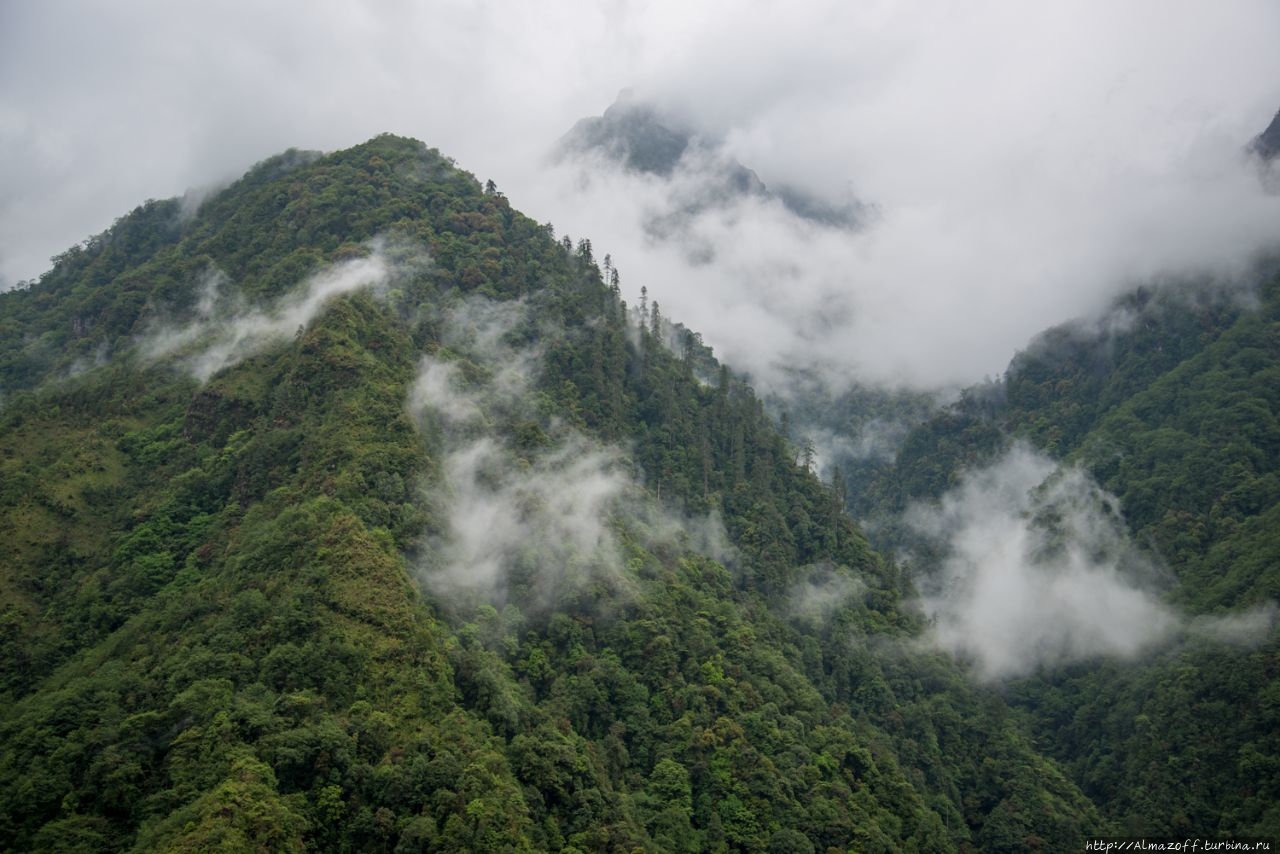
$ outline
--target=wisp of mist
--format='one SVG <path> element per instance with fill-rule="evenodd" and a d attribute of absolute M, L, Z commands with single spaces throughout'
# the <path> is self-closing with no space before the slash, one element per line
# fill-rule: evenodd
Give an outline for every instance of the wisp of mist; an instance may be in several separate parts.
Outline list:
<path fill-rule="evenodd" d="M 181 367 L 202 383 L 218 372 L 304 329 L 333 297 L 367 288 L 382 289 L 397 268 L 388 258 L 385 241 L 376 240 L 369 243 L 370 255 L 343 261 L 322 269 L 293 290 L 265 307 L 248 307 L 236 294 L 228 293 L 228 276 L 215 268 L 206 272 L 199 284 L 199 295 L 194 315 L 188 322 L 176 325 L 160 324 L 144 335 L 138 348 L 145 362 L 176 356 Z"/>
<path fill-rule="evenodd" d="M 1103 657 L 1133 658 L 1186 634 L 1242 645 L 1257 643 L 1275 624 L 1274 604 L 1227 616 L 1187 618 L 1165 603 L 1158 592 L 1165 574 L 1151 557 L 1141 551 L 1127 534 L 1118 502 L 1078 467 L 1064 467 L 1019 443 L 989 466 L 971 472 L 935 504 L 914 504 L 904 516 L 909 526 L 942 554 L 939 566 L 921 574 L 922 606 L 931 623 L 930 636 L 938 646 L 973 664 L 975 676 L 985 681 L 1019 677 L 1046 668 Z"/>

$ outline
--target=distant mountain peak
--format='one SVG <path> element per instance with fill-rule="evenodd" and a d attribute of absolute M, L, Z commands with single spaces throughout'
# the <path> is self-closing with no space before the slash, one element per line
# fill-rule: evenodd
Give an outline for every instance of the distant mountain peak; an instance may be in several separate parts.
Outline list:
<path fill-rule="evenodd" d="M 616 163 L 628 171 L 671 179 L 683 164 L 690 166 L 696 155 L 699 161 L 693 168 L 699 173 L 702 201 L 692 207 L 698 209 L 718 206 L 742 197 L 775 199 L 800 218 L 839 228 L 855 228 L 864 217 L 865 206 L 855 200 L 844 203 L 834 203 L 794 186 L 768 187 L 754 171 L 727 154 L 718 140 L 698 133 L 691 124 L 659 106 L 642 98 L 629 88 L 623 90 L 602 115 L 581 119 L 559 141 L 556 154 L 559 159 L 594 154 Z"/>
<path fill-rule="evenodd" d="M 692 133 L 672 126 L 678 123 L 652 105 L 637 98 L 632 89 L 624 89 L 602 116 L 580 119 L 560 141 L 561 155 L 596 151 L 622 164 L 629 170 L 670 177 L 692 141 Z"/>
<path fill-rule="evenodd" d="M 1252 141 L 1249 149 L 1265 160 L 1271 160 L 1280 155 L 1280 111 L 1277 112 L 1268 127 Z"/>

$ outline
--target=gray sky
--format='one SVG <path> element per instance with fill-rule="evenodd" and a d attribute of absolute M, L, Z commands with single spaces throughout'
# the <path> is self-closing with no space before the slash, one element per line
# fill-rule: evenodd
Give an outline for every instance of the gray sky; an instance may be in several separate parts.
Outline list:
<path fill-rule="evenodd" d="M 226 2 L 9 0 L 0 4 L 0 275 L 10 283 L 41 274 L 50 256 L 102 229 L 141 201 L 227 180 L 285 147 L 335 150 L 387 130 L 420 138 L 501 187 L 519 209 L 615 256 L 629 296 L 646 284 L 667 315 L 699 329 L 720 354 L 768 382 L 778 360 L 812 362 L 833 375 L 927 384 L 970 381 L 1001 371 L 1016 348 L 1046 325 L 1095 309 L 1125 284 L 1159 271 L 1227 266 L 1280 235 L 1280 199 L 1264 196 L 1237 152 L 1280 108 L 1280 5 L 1271 0 L 1030 3 L 1014 2 L 727 3 L 633 2 Z M 857 237 L 810 228 L 768 205 L 743 205 L 691 223 L 691 238 L 714 249 L 715 262 L 691 268 L 680 247 L 650 245 L 639 224 L 681 189 L 617 175 L 587 177 L 578 166 L 550 167 L 546 152 L 577 118 L 599 113 L 629 85 L 697 122 L 769 183 L 792 183 L 839 200 L 851 193 L 879 207 L 877 223 Z"/>

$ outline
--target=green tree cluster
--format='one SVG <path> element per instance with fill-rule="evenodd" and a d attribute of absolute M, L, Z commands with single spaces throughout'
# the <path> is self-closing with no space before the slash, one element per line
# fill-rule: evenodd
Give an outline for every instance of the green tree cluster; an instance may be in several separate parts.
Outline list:
<path fill-rule="evenodd" d="M 1277 800 L 1280 711 L 1269 698 L 1276 696 L 1280 644 L 1273 609 L 1280 592 L 1280 282 L 1274 261 L 1256 265 L 1247 290 L 1214 282 L 1178 282 L 1140 290 L 1119 300 L 1102 322 L 1070 324 L 1048 331 L 1014 359 L 1001 383 L 971 390 L 961 400 L 920 425 L 907 437 L 896 460 L 852 498 L 864 512 L 900 512 L 910 501 L 937 498 L 967 468 L 986 464 L 1017 438 L 1088 471 L 1118 500 L 1133 539 L 1171 573 L 1164 595 L 1189 621 L 1177 643 L 1135 663 L 1091 663 L 1038 675 L 1011 687 L 1011 695 L 1032 726 L 1036 739 L 1104 813 L 1127 833 L 1278 834 Z M 909 534 L 889 524 L 883 545 L 900 545 Z"/>
<path fill-rule="evenodd" d="M 1061 849 L 1103 826 L 1091 803 L 1030 740 L 1001 700 L 972 687 L 949 660 L 917 650 L 919 620 L 903 603 L 903 581 L 842 512 L 842 495 L 818 480 L 765 414 L 761 401 L 687 330 L 622 303 L 611 259 L 602 274 L 588 240 L 559 239 L 430 148 L 386 135 L 333 155 L 290 153 L 268 160 L 185 216 L 176 202 L 149 203 L 62 257 L 37 284 L 0 296 L 0 524 L 13 535 L 0 538 L 0 850 L 671 851 L 909 851 Z M 436 437 L 417 428 L 405 404 L 420 356 L 448 351 L 454 305 L 472 297 L 524 301 L 529 322 L 510 333 L 539 350 L 536 415 L 486 423 L 491 440 L 532 455 L 567 426 L 624 449 L 656 514 L 721 517 L 733 557 L 701 555 L 686 538 L 655 536 L 645 516 L 620 510 L 611 521 L 626 572 L 625 590 L 596 586 L 548 605 L 524 598 L 460 609 L 419 582 L 414 560 L 444 528 L 451 498 Z M 203 383 L 145 357 L 137 343 L 159 326 L 198 316 L 202 283 L 216 270 L 250 303 L 274 301 L 325 265 L 359 256 L 374 237 L 423 248 L 431 263 L 407 265 L 386 293 L 337 296 L 298 334 L 230 365 Z M 819 611 L 796 593 L 829 590 Z"/>

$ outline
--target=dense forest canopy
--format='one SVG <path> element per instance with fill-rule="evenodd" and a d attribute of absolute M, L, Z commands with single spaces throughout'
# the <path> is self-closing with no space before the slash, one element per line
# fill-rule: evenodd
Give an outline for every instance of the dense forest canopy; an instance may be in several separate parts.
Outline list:
<path fill-rule="evenodd" d="M 1278 662 L 1276 603 L 1280 596 L 1280 480 L 1280 398 L 1280 281 L 1275 260 L 1263 258 L 1233 281 L 1181 279 L 1140 289 L 1116 302 L 1102 317 L 1049 329 L 1015 358 L 1003 378 L 967 392 L 929 418 L 912 411 L 894 456 L 861 462 L 866 476 L 848 483 L 850 506 L 874 520 L 877 546 L 914 556 L 920 584 L 956 578 L 945 569 L 966 547 L 962 535 L 985 530 L 970 522 L 939 534 L 909 520 L 942 518 L 960 498 L 994 516 L 1009 509 L 998 493 L 1015 485 L 1018 460 L 1041 467 L 1021 488 L 1015 532 L 1040 550 L 1023 554 L 1029 590 L 1042 590 L 1033 570 L 1051 570 L 1058 581 L 1071 574 L 1066 556 L 1086 552 L 1089 586 L 1072 609 L 1069 589 L 1059 586 L 1052 601 L 1019 599 L 1045 629 L 1025 628 L 1021 636 L 1043 666 L 1008 683 L 1008 694 L 1041 745 L 1100 808 L 1127 830 L 1274 834 L 1277 815 Z M 1141 655 L 1091 655 L 1087 644 L 1057 645 L 1059 667 L 1044 650 L 1068 624 L 1107 650 L 1107 632 L 1122 624 L 1109 651 L 1140 646 Z M 1086 532 L 1071 526 L 1086 500 L 1098 508 Z M 940 619 L 967 615 L 942 609 Z"/>
<path fill-rule="evenodd" d="M 1257 302 L 1144 303 L 1100 363 L 1033 349 L 1016 361 L 996 396 L 975 393 L 933 419 L 917 399 L 876 398 L 866 412 L 908 407 L 913 427 L 895 460 L 823 482 L 801 432 L 776 426 L 750 387 L 688 330 L 662 316 L 658 281 L 635 306 L 621 300 L 621 272 L 597 248 L 520 214 L 503 194 L 417 141 L 386 135 L 333 155 L 291 151 L 262 163 L 191 212 L 175 200 L 146 203 L 60 258 L 38 282 L 0 296 L 0 516 L 11 535 L 0 540 L 0 850 L 876 851 L 1067 850 L 1091 835 L 1124 830 L 1277 833 L 1278 758 L 1275 639 L 1245 647 L 1186 640 L 1162 648 L 1154 663 L 1081 661 L 994 688 L 929 640 L 933 631 L 903 564 L 876 551 L 848 514 L 937 497 L 1014 438 L 1085 467 L 1120 500 L 1135 536 L 1178 574 L 1168 598 L 1195 615 L 1275 597 L 1276 283 L 1269 279 Z"/>

